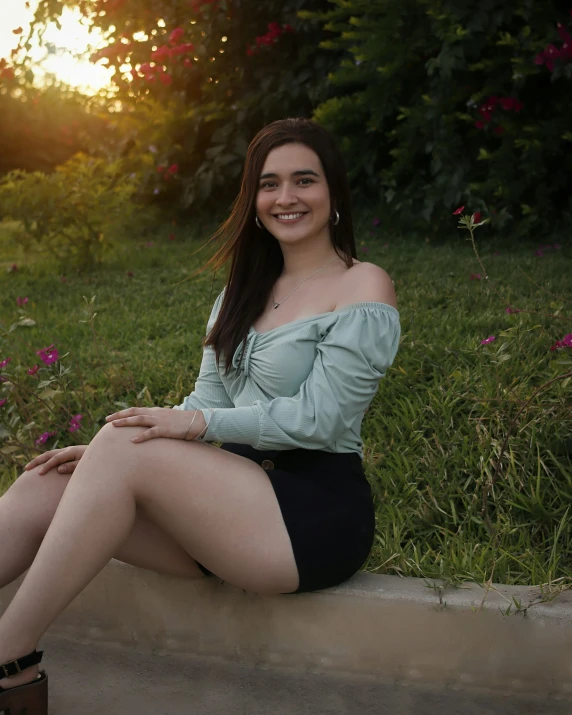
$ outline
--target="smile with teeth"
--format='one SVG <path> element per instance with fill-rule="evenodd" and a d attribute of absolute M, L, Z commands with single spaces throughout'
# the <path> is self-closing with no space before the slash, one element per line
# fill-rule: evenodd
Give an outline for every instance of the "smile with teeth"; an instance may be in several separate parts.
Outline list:
<path fill-rule="evenodd" d="M 282 221 L 295 221 L 299 219 L 305 215 L 305 213 L 298 212 L 298 213 L 285 214 L 281 214 L 275 215 L 275 219 Z"/>

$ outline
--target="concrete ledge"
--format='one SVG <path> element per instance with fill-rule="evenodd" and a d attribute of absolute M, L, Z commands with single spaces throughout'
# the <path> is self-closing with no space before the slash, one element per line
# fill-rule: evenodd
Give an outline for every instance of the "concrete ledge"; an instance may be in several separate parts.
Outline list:
<path fill-rule="evenodd" d="M 111 642 L 160 653 L 182 653 L 220 657 L 261 667 L 290 667 L 311 672 L 339 671 L 348 674 L 372 675 L 387 681 L 416 681 L 452 687 L 477 687 L 517 693 L 540 693 L 572 697 L 572 592 L 565 592 L 549 603 L 538 603 L 538 588 L 495 586 L 487 592 L 473 583 L 459 589 L 435 590 L 419 579 L 360 573 L 338 587 L 313 593 L 270 597 L 248 593 L 215 579 L 186 580 L 157 574 L 112 560 L 52 626 L 49 633 L 83 642 Z M 0 613 L 5 610 L 21 580 L 0 591 Z M 510 603 L 515 611 L 515 598 L 521 609 L 506 616 Z"/>

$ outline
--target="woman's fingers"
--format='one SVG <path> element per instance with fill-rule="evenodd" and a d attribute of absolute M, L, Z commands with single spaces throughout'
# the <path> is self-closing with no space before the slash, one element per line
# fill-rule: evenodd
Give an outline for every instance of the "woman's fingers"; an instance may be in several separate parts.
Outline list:
<path fill-rule="evenodd" d="M 79 460 L 76 460 L 72 462 L 68 462 L 59 466 L 58 468 L 58 472 L 61 473 L 72 473 L 75 469 L 79 463 Z"/>
<path fill-rule="evenodd" d="M 151 427 L 155 425 L 156 421 L 152 416 L 148 415 L 138 415 L 130 417 L 113 420 L 112 424 L 117 427 L 126 426 L 140 426 Z"/>
<path fill-rule="evenodd" d="M 34 458 L 28 463 L 23 467 L 27 470 L 32 469 L 38 465 L 43 463 L 52 457 L 58 450 L 50 450 L 43 453 Z"/>

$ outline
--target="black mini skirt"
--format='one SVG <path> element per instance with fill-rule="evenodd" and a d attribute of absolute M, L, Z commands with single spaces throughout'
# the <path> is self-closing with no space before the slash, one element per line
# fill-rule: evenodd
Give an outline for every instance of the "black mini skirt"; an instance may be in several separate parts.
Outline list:
<path fill-rule="evenodd" d="M 332 453 L 320 450 L 297 449 L 265 451 L 257 450 L 248 445 L 233 443 L 223 443 L 220 448 L 253 460 L 264 468 L 273 486 L 292 545 L 300 582 L 295 594 L 333 587 L 345 581 L 357 572 L 368 558 L 373 543 L 375 527 L 375 515 L 371 489 L 364 472 L 362 461 L 357 453 Z M 213 575 L 208 569 L 198 563 L 204 574 Z"/>

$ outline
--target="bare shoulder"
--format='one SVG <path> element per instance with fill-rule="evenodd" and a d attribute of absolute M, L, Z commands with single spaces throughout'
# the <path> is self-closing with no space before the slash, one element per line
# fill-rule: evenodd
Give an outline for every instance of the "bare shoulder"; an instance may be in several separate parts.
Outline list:
<path fill-rule="evenodd" d="M 389 274 L 382 268 L 375 264 L 367 262 L 360 262 L 347 271 L 341 284 L 339 298 L 336 304 L 336 308 L 359 302 L 380 302 L 388 304 L 397 309 L 397 298 L 393 282 Z"/>

